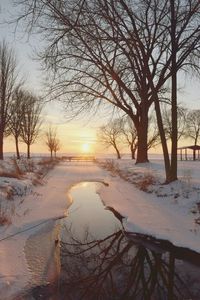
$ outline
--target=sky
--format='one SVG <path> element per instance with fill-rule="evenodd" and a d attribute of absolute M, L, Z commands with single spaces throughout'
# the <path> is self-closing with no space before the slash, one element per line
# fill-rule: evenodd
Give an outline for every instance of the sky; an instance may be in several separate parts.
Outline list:
<path fill-rule="evenodd" d="M 101 152 L 105 150 L 96 143 L 96 131 L 98 127 L 106 123 L 109 119 L 109 114 L 107 118 L 105 113 L 92 117 L 94 118 L 79 117 L 79 119 L 70 121 L 66 118 L 66 113 L 63 106 L 60 103 L 52 102 L 46 105 L 42 114 L 43 123 L 40 136 L 36 143 L 31 148 L 33 152 L 43 153 L 48 151 L 45 142 L 44 133 L 50 124 L 56 127 L 58 136 L 61 142 L 61 148 L 60 152 L 65 153 L 82 153 L 87 152 L 92 153 L 97 152 Z M 13 0 L 0 0 L 0 40 L 1 42 L 4 38 L 15 50 L 19 65 L 20 72 L 26 80 L 27 87 L 37 94 L 40 94 L 44 88 L 43 84 L 45 83 L 45 74 L 43 73 L 39 62 L 33 59 L 34 55 L 34 49 L 36 45 L 40 47 L 42 44 L 40 37 L 35 35 L 28 38 L 24 33 L 18 29 L 16 34 L 14 25 L 5 24 L 6 19 L 15 14 L 14 8 L 11 4 Z M 178 81 L 181 87 L 179 94 L 179 101 L 189 108 L 200 109 L 200 81 L 192 77 L 186 79 L 182 78 Z M 13 139 L 10 137 L 5 139 L 4 148 L 6 152 L 13 152 L 15 151 Z M 26 151 L 26 146 L 22 143 L 20 146 L 20 150 L 24 152 Z M 150 150 L 161 152 L 160 146 L 157 150 Z"/>
<path fill-rule="evenodd" d="M 97 122 L 97 118 L 95 121 L 95 126 L 92 125 L 93 122 L 86 119 L 85 117 L 81 119 L 69 121 L 62 105 L 58 103 L 52 102 L 46 104 L 42 114 L 43 123 L 40 136 L 36 143 L 31 146 L 32 152 L 37 152 L 42 153 L 48 151 L 45 142 L 44 132 L 50 124 L 56 128 L 58 136 L 61 142 L 61 152 L 66 153 L 82 153 L 86 152 L 93 153 L 98 150 L 96 142 L 96 130 L 98 126 L 102 125 L 102 122 Z M 10 16 L 15 13 L 11 0 L 0 0 L 0 5 L 1 9 L 0 14 L 0 42 L 4 39 L 8 42 L 10 46 L 14 48 L 19 66 L 20 72 L 26 80 L 25 85 L 37 94 L 41 94 L 43 88 L 43 84 L 45 80 L 45 75 L 41 69 L 40 63 L 34 59 L 34 51 L 35 45 L 41 43 L 40 38 L 36 36 L 28 38 L 25 34 L 18 29 L 17 34 L 16 34 L 14 25 L 4 23 Z M 13 139 L 10 137 L 5 139 L 4 146 L 5 151 L 12 152 L 14 151 Z M 26 151 L 26 146 L 22 142 L 19 149 L 24 152 Z"/>

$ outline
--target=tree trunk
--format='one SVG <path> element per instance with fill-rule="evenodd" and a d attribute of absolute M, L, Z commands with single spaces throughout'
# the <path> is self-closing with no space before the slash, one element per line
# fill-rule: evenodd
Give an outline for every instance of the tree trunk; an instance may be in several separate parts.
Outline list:
<path fill-rule="evenodd" d="M 176 35 L 175 28 L 176 30 L 175 15 L 174 0 L 170 0 L 171 8 L 171 35 L 172 55 L 172 73 L 171 82 L 172 88 L 171 95 L 171 99 L 172 107 L 171 105 L 172 126 L 172 138 L 171 143 L 172 141 L 171 156 L 171 163 L 169 181 L 171 182 L 177 180 L 177 128 L 177 81 L 176 60 L 176 54 L 177 50 L 176 43 Z"/>
<path fill-rule="evenodd" d="M 159 99 L 157 90 L 155 88 L 154 83 L 150 72 L 147 68 L 148 74 L 148 78 L 152 92 L 152 95 L 155 107 L 157 122 L 158 127 L 161 141 L 162 148 L 163 152 L 165 169 L 166 183 L 170 182 L 170 162 L 168 150 L 166 137 L 165 135 L 165 131 L 163 125 L 162 116 L 161 112 Z"/>
<path fill-rule="evenodd" d="M 3 133 L 4 132 L 0 131 L 0 160 L 3 160 Z"/>
<path fill-rule="evenodd" d="M 131 157 L 134 161 L 135 157 L 136 147 L 132 144 L 130 145 L 131 153 Z"/>
<path fill-rule="evenodd" d="M 166 138 L 164 129 L 163 125 L 162 118 L 159 101 L 157 94 L 154 91 L 154 98 L 155 108 L 157 120 L 158 127 L 161 140 L 162 147 L 164 159 L 165 166 L 166 182 L 166 183 L 170 182 L 170 162 L 168 150 Z"/>
<path fill-rule="evenodd" d="M 137 147 L 137 155 L 136 164 L 138 163 L 142 163 L 149 162 L 148 157 L 148 148 L 147 144 L 148 134 L 148 110 L 144 109 L 144 111 L 142 115 L 141 114 L 141 119 L 139 125 L 136 129 L 137 129 L 138 140 Z"/>
<path fill-rule="evenodd" d="M 27 144 L 27 158 L 30 159 L 30 144 Z"/>
<path fill-rule="evenodd" d="M 18 141 L 18 137 L 15 137 L 16 153 L 17 157 L 17 159 L 20 159 L 20 155 Z"/>
<path fill-rule="evenodd" d="M 121 156 L 119 151 L 117 147 L 115 145 L 114 147 L 116 151 L 117 157 L 117 159 L 121 159 Z"/>
<path fill-rule="evenodd" d="M 54 151 L 50 150 L 51 159 L 52 159 L 53 153 L 53 152 Z"/>

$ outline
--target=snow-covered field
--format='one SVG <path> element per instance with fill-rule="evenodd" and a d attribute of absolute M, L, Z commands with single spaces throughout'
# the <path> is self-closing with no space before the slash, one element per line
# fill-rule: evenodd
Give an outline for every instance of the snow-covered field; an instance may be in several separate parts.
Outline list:
<path fill-rule="evenodd" d="M 33 172 L 26 172 L 22 175 L 18 175 L 14 177 L 3 177 L 3 172 L 13 173 L 12 164 L 7 161 L 0 168 L 1 173 L 0 182 L 1 215 L 7 217 L 7 222 L 0 226 L 0 294 L 2 300 L 9 299 L 18 291 L 28 286 L 32 279 L 30 267 L 27 263 L 24 247 L 28 238 L 50 222 L 66 215 L 67 209 L 71 202 L 69 191 L 71 186 L 82 181 L 100 181 L 108 183 L 108 186 L 103 185 L 99 188 L 98 192 L 105 205 L 114 207 L 124 217 L 124 226 L 126 230 L 135 232 L 148 234 L 161 239 L 166 239 L 178 246 L 187 247 L 196 251 L 200 252 L 200 226 L 198 222 L 200 206 L 200 162 L 179 162 L 179 176 L 180 180 L 169 185 L 163 185 L 164 177 L 163 161 L 157 159 L 148 164 L 135 165 L 133 161 L 125 159 L 120 161 L 110 160 L 98 165 L 91 163 L 71 163 L 62 161 L 41 180 L 36 177 Z"/>

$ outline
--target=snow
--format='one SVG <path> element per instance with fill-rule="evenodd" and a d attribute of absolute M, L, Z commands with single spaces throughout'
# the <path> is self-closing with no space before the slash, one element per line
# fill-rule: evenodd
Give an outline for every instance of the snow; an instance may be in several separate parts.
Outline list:
<path fill-rule="evenodd" d="M 38 185 L 33 185 L 33 173 L 28 172 L 21 178 L 0 177 L 1 203 L 8 203 L 12 208 L 10 217 L 11 223 L 0 227 L 0 292 L 3 296 L 2 300 L 10 299 L 19 291 L 28 286 L 33 277 L 26 259 L 25 246 L 30 237 L 45 229 L 52 230 L 52 221 L 61 218 L 67 214 L 67 209 L 71 203 L 70 189 L 73 185 L 82 181 L 100 181 L 108 184 L 108 186 L 102 184 L 97 191 L 106 206 L 111 206 L 124 216 L 123 223 L 125 230 L 149 235 L 170 241 L 175 245 L 192 249 L 198 252 L 200 251 L 200 226 L 195 221 L 199 216 L 198 202 L 200 202 L 200 162 L 189 161 L 185 162 L 179 162 L 179 180 L 169 185 L 163 185 L 164 177 L 163 161 L 158 159 L 153 160 L 148 164 L 135 165 L 133 161 L 125 159 L 119 161 L 113 160 L 106 161 L 101 160 L 98 166 L 89 162 L 66 162 L 62 161 L 50 171 Z M 2 168 L 12 170 L 11 162 L 3 163 Z M 52 254 L 53 248 L 49 247 L 45 254 L 48 258 Z M 9 190 L 9 186 L 12 192 L 9 199 L 9 192 L 5 188 Z"/>
<path fill-rule="evenodd" d="M 179 162 L 179 180 L 168 185 L 163 185 L 164 179 L 163 161 L 155 161 L 149 164 L 141 164 L 136 166 L 129 162 L 122 161 L 117 163 L 115 172 L 124 177 L 130 182 L 125 182 L 117 176 L 109 182 L 110 188 L 109 194 L 105 189 L 100 193 L 106 204 L 113 207 L 125 217 L 124 224 L 125 230 L 145 234 L 158 238 L 171 241 L 174 245 L 182 247 L 187 247 L 199 252 L 200 248 L 200 243 L 199 226 L 195 221 L 199 216 L 198 205 L 200 193 L 200 173 L 199 162 Z M 151 176 L 154 178 L 154 184 L 147 187 L 142 185 L 141 182 L 145 181 L 146 177 Z M 145 187 L 145 192 L 137 189 L 137 187 Z M 133 181 L 134 185 L 129 184 Z"/>
<path fill-rule="evenodd" d="M 31 187 L 31 192 L 24 196 L 24 201 L 20 201 L 21 197 L 17 197 L 13 200 L 16 204 L 13 215 L 11 216 L 12 224 L 8 226 L 0 226 L 0 290 L 1 300 L 12 299 L 10 297 L 20 290 L 28 286 L 33 275 L 29 271 L 29 267 L 27 264 L 24 251 L 25 244 L 30 235 L 42 228 L 36 224 L 44 225 L 53 219 L 54 220 L 61 218 L 67 214 L 67 208 L 71 202 L 70 196 L 67 193 L 72 185 L 81 181 L 102 181 L 104 177 L 105 172 L 92 164 L 88 163 L 84 164 L 78 163 L 72 166 L 70 163 L 61 163 L 46 175 L 44 184 L 36 187 Z M 8 178 L 9 184 L 14 185 L 14 179 Z M 21 234 L 14 235 L 19 232 L 23 232 Z M 47 256 L 53 253 L 46 253 Z M 5 178 L 0 178 L 2 182 Z M 33 230 L 26 230 L 30 228 Z"/>

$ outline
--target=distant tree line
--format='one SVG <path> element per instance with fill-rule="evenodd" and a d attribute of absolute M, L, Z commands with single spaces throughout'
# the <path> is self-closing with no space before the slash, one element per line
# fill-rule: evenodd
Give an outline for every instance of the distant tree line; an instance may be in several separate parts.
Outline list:
<path fill-rule="evenodd" d="M 4 156 L 4 151 L 3 147 L 4 143 L 4 138 L 10 136 L 14 138 L 16 149 L 16 155 L 17 159 L 20 159 L 20 155 L 19 142 L 24 142 L 27 146 L 27 158 L 30 158 L 30 147 L 35 142 L 39 135 L 42 122 L 41 114 L 43 106 L 43 102 L 41 98 L 35 95 L 29 90 L 24 87 L 24 82 L 19 76 L 17 65 L 17 61 L 13 49 L 9 47 L 5 40 L 0 43 L 0 159 L 2 160 Z M 55 157 L 57 152 L 60 148 L 60 142 L 57 136 L 56 129 L 49 125 L 49 129 L 45 133 L 45 143 L 49 150 L 52 158 L 52 154 L 53 152 Z"/>
<path fill-rule="evenodd" d="M 38 136 L 41 123 L 41 118 L 42 102 L 40 98 L 24 88 L 22 80 L 19 77 L 16 58 L 14 52 L 5 41 L 0 43 L 0 159 L 3 159 L 4 150 L 3 149 L 4 137 L 13 136 L 15 141 L 17 158 L 20 159 L 19 142 L 20 141 L 24 142 L 27 146 L 27 158 L 30 158 L 30 147 L 35 141 Z"/>
<path fill-rule="evenodd" d="M 137 131 L 133 123 L 129 117 L 124 117 L 122 118 L 118 118 L 99 128 L 97 134 L 98 142 L 107 148 L 113 147 L 116 152 L 117 158 L 120 159 L 121 157 L 121 149 L 124 149 L 124 147 L 128 147 L 130 150 L 132 160 L 136 158 L 136 152 L 138 148 L 138 138 Z M 157 146 L 160 142 L 159 130 L 158 132 L 155 118 L 151 114 L 148 121 L 150 130 L 148 130 L 148 139 L 147 146 L 148 150 L 153 147 Z"/>
<path fill-rule="evenodd" d="M 97 134 L 98 142 L 106 148 L 112 148 L 116 151 L 116 156 L 119 160 L 121 157 L 121 151 L 128 147 L 130 151 L 131 156 L 132 160 L 136 158 L 136 153 L 138 146 L 138 138 L 136 129 L 131 121 L 129 117 L 124 117 L 115 119 L 102 126 L 98 129 Z M 200 141 L 200 110 L 191 110 L 180 106 L 178 107 L 177 130 L 178 133 L 177 138 L 179 142 L 182 139 L 189 139 L 192 141 L 192 145 L 197 145 Z M 161 142 L 159 131 L 157 126 L 156 119 L 151 115 L 148 121 L 148 141 L 147 146 L 148 150 L 157 146 L 162 143 Z M 172 126 L 170 110 L 165 107 L 162 111 L 163 122 L 165 134 L 168 141 L 170 141 L 172 137 Z"/>

